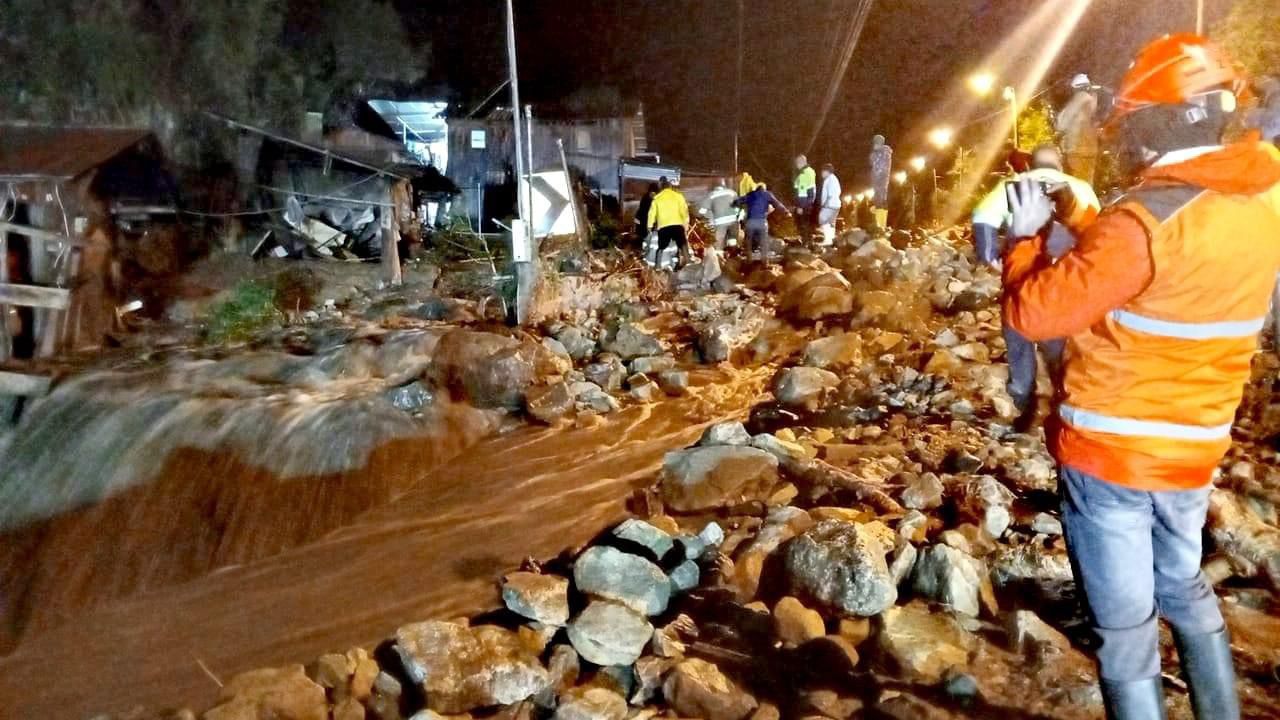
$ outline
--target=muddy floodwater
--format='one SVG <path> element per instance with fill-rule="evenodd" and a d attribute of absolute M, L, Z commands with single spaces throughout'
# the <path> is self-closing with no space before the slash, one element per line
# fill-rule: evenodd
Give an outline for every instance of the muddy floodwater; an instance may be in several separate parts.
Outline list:
<path fill-rule="evenodd" d="M 710 422 L 742 417 L 762 391 L 769 369 L 696 371 L 690 395 L 655 405 L 630 407 L 595 426 L 558 429 L 523 426 L 497 431 L 472 415 L 452 414 L 440 421 L 451 433 L 399 438 L 373 450 L 364 466 L 344 472 L 284 480 L 234 457 L 192 449 L 154 460 L 164 469 L 152 479 L 103 500 L 8 532 L 0 556 L 5 612 L 4 657 L 0 658 L 0 696 L 6 717 L 82 717 L 134 707 L 207 706 L 216 698 L 217 681 L 248 669 L 296 661 L 329 650 L 374 644 L 408 621 L 469 615 L 496 605 L 495 580 L 526 557 L 547 558 L 583 543 L 623 514 L 631 490 L 651 480 L 667 450 L 693 442 Z"/>

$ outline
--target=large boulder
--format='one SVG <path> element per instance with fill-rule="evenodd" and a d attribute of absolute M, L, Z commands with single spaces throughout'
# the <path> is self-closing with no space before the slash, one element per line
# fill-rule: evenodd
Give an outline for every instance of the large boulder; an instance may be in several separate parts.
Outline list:
<path fill-rule="evenodd" d="M 816 408 L 825 392 L 839 384 L 839 377 L 832 372 L 814 367 L 800 366 L 780 370 L 773 379 L 771 389 L 778 402 L 789 407 L 804 407 L 812 410 Z"/>
<path fill-rule="evenodd" d="M 751 444 L 753 438 L 740 421 L 725 421 L 708 426 L 698 442 L 698 446 L 715 446 L 720 445 L 747 446 Z"/>
<path fill-rule="evenodd" d="M 1051 549 L 1039 544 L 1029 543 L 1024 545 L 1000 547 L 988 560 L 993 584 L 1004 593 L 1016 594 L 1026 598 L 1028 602 L 1055 602 L 1070 598 L 1075 589 L 1073 574 L 1068 555 L 1063 549 Z"/>
<path fill-rule="evenodd" d="M 613 529 L 612 535 L 619 539 L 643 548 L 648 555 L 650 559 L 660 561 L 675 547 L 675 540 L 669 533 L 646 521 L 635 518 L 628 518 Z"/>
<path fill-rule="evenodd" d="M 621 389 L 623 381 L 627 375 L 627 367 L 615 356 L 610 355 L 584 367 L 583 374 L 587 380 L 608 391 L 613 391 Z"/>
<path fill-rule="evenodd" d="M 202 716 L 207 720 L 328 720 L 328 707 L 324 688 L 307 677 L 301 664 L 286 667 L 254 670 L 233 677 L 219 692 L 220 703 Z"/>
<path fill-rule="evenodd" d="M 502 586 L 502 597 L 507 608 L 525 618 L 551 626 L 560 626 L 566 624 L 569 618 L 568 591 L 569 583 L 568 579 L 555 575 L 524 572 L 517 572 L 509 575 L 504 579 Z"/>
<path fill-rule="evenodd" d="M 879 533 L 856 524 L 837 520 L 825 520 L 792 541 L 786 551 L 786 567 L 792 590 L 813 599 L 844 616 L 865 617 L 878 615 L 897 600 L 897 588 L 885 558 L 890 549 L 886 547 Z"/>
<path fill-rule="evenodd" d="M 663 355 L 664 349 L 658 338 L 646 332 L 631 324 L 623 324 L 603 345 L 604 349 L 617 355 L 624 360 L 629 360 L 640 357 Z"/>
<path fill-rule="evenodd" d="M 531 388 L 526 394 L 526 408 L 530 416 L 543 423 L 553 425 L 575 409 L 575 398 L 570 392 L 568 384 L 564 382 L 558 382 L 549 386 L 537 388 Z"/>
<path fill-rule="evenodd" d="M 755 448 L 735 446 L 708 446 L 691 448 L 668 453 L 664 459 L 661 484 L 661 496 L 668 507 L 679 512 L 695 512 L 733 505 L 769 489 L 778 480 L 778 461 L 773 455 Z"/>
<path fill-rule="evenodd" d="M 594 600 L 568 625 L 568 638 L 583 659 L 601 666 L 631 665 L 639 658 L 645 646 L 653 635 L 653 626 L 643 615 L 622 604 L 606 600 Z"/>
<path fill-rule="evenodd" d="M 782 299 L 780 307 L 783 312 L 801 320 L 815 321 L 832 315 L 849 315 L 853 310 L 854 300 L 852 291 L 847 280 L 837 273 L 830 272 L 816 276 L 801 286 L 785 294 Z"/>
<path fill-rule="evenodd" d="M 574 564 L 574 580 L 577 590 L 590 595 L 618 602 L 641 614 L 650 616 L 662 613 L 668 605 L 671 592 L 671 582 L 661 568 L 642 557 L 624 552 L 608 546 L 595 546 L 582 553 Z"/>
<path fill-rule="evenodd" d="M 757 594 L 766 565 L 782 545 L 813 526 L 814 522 L 809 513 L 799 508 L 789 506 L 771 509 L 764 524 L 751 540 L 734 557 L 734 583 L 742 600 L 749 600 Z"/>
<path fill-rule="evenodd" d="M 698 658 L 689 658 L 682 661 L 672 669 L 665 682 L 663 690 L 665 698 L 681 716 L 701 718 L 705 720 L 745 720 L 758 706 L 757 700 L 722 673 L 716 665 Z"/>
<path fill-rule="evenodd" d="M 881 627 L 877 637 L 878 663 L 883 671 L 905 679 L 933 684 L 941 680 L 951 668 L 968 667 L 970 653 L 977 645 L 976 639 L 960 626 L 954 617 L 944 612 L 935 612 L 917 602 L 908 605 L 889 608 L 880 618 Z"/>
<path fill-rule="evenodd" d="M 985 607 L 990 614 L 995 608 L 994 593 L 986 566 L 982 561 L 948 545 L 937 544 L 928 548 L 919 556 L 914 565 L 913 580 L 913 589 L 917 595 L 945 604 L 961 614 L 978 617 Z"/>
<path fill-rule="evenodd" d="M 576 326 L 568 325 L 560 329 L 555 335 L 555 339 L 562 345 L 569 356 L 576 361 L 584 361 L 594 356 L 597 350 L 597 345 L 595 341 L 587 332 Z"/>
<path fill-rule="evenodd" d="M 537 656 L 538 649 L 521 642 L 517 634 L 497 626 L 470 627 L 452 622 L 430 621 L 400 627 L 395 633 L 395 647 L 410 678 L 421 685 L 430 709 L 447 714 L 463 713 L 482 707 L 517 703 L 539 693 L 549 685 L 549 675 Z"/>

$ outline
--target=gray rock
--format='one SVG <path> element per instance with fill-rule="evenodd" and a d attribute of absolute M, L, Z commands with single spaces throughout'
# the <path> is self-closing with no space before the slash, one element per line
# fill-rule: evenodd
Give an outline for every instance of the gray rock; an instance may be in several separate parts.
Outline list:
<path fill-rule="evenodd" d="M 758 706 L 756 699 L 723 674 L 716 665 L 698 658 L 686 658 L 672 669 L 663 686 L 665 698 L 681 716 L 701 718 L 705 720 L 745 720 Z"/>
<path fill-rule="evenodd" d="M 832 372 L 813 367 L 794 367 L 781 370 L 772 380 L 772 392 L 779 403 L 793 407 L 801 407 L 816 408 L 818 402 L 825 391 L 838 385 L 840 379 Z"/>
<path fill-rule="evenodd" d="M 685 592 L 697 587 L 700 580 L 700 570 L 698 565 L 691 560 L 687 560 L 671 570 L 670 577 L 673 592 Z"/>
<path fill-rule="evenodd" d="M 571 394 L 567 383 L 559 382 L 552 385 L 540 388 L 531 388 L 526 395 L 526 409 L 529 415 L 541 422 L 550 425 L 563 418 L 574 409 L 575 399 Z"/>
<path fill-rule="evenodd" d="M 557 333 L 555 339 L 562 345 L 569 356 L 576 361 L 584 361 L 594 356 L 597 351 L 597 344 L 589 335 L 580 328 L 573 326 L 566 326 Z"/>
<path fill-rule="evenodd" d="M 554 575 L 525 572 L 518 572 L 507 575 L 502 585 L 502 597 L 507 608 L 523 617 L 552 626 L 563 626 L 569 619 L 568 593 L 569 583 L 568 579 Z"/>
<path fill-rule="evenodd" d="M 1001 547 L 989 560 L 992 581 L 996 587 L 1025 593 L 1031 598 L 1039 600 L 1057 600 L 1070 597 L 1075 587 L 1069 559 L 1064 550 L 1051 550 L 1036 544 L 1026 544 L 1012 547 Z"/>
<path fill-rule="evenodd" d="M 900 586 L 911 576 L 916 564 L 919 553 L 914 545 L 904 540 L 900 540 L 894 552 L 892 561 L 889 566 L 889 572 L 896 586 Z"/>
<path fill-rule="evenodd" d="M 593 686 L 583 686 L 570 689 L 560 695 L 559 704 L 553 716 L 553 720 L 624 720 L 628 709 L 626 701 L 622 696 L 610 689 Z"/>
<path fill-rule="evenodd" d="M 967 701 L 977 697 L 980 688 L 975 677 L 967 673 L 953 672 L 946 679 L 944 683 L 944 691 L 951 698 L 962 701 Z"/>
<path fill-rule="evenodd" d="M 434 401 L 434 394 L 422 381 L 414 381 L 407 384 L 387 390 L 384 395 L 390 403 L 398 409 L 407 412 L 414 413 L 419 412 Z"/>
<path fill-rule="evenodd" d="M 653 635 L 653 627 L 644 616 L 619 603 L 605 600 L 594 600 L 568 625 L 568 638 L 583 659 L 600 666 L 631 665 L 639 658 L 646 644 Z"/>
<path fill-rule="evenodd" d="M 1047 513 L 1041 512 L 1034 516 L 1031 524 L 1031 528 L 1033 532 L 1046 534 L 1044 535 L 1057 536 L 1063 534 L 1063 527 L 1061 521 L 1056 517 Z"/>
<path fill-rule="evenodd" d="M 698 536 L 707 546 L 714 547 L 720 546 L 725 541 L 725 534 L 723 529 L 716 521 L 711 521 L 699 532 Z"/>
<path fill-rule="evenodd" d="M 668 453 L 664 459 L 661 484 L 661 495 L 668 508 L 680 512 L 694 512 L 737 504 L 772 487 L 778 479 L 778 460 L 770 454 L 754 448 L 734 446 L 693 447 Z"/>
<path fill-rule="evenodd" d="M 662 355 L 664 350 L 658 338 L 630 324 L 623 324 L 603 346 L 605 350 L 614 353 L 624 360 L 629 360 L 640 357 Z"/>
<path fill-rule="evenodd" d="M 516 703 L 535 695 L 548 686 L 549 675 L 532 650 L 518 639 L 516 633 L 494 626 L 469 627 L 449 622 L 429 621 L 400 627 L 395 634 L 395 647 L 411 679 L 423 686 L 429 709 L 448 714 L 467 712 L 475 708 Z"/>
<path fill-rule="evenodd" d="M 551 337 L 543 337 L 541 340 L 543 347 L 556 356 L 561 357 L 572 362 L 572 358 L 565 345 L 555 338 Z"/>
<path fill-rule="evenodd" d="M 941 506 L 944 489 L 943 484 L 935 473 L 923 473 L 909 481 L 901 496 L 902 505 L 908 509 L 923 510 L 931 510 Z"/>
<path fill-rule="evenodd" d="M 656 374 L 660 372 L 674 369 L 676 365 L 674 358 L 667 356 L 653 356 L 651 357 L 641 357 L 633 359 L 630 363 L 630 370 L 633 373 L 648 374 Z"/>
<path fill-rule="evenodd" d="M 725 421 L 708 426 L 698 442 L 698 446 L 714 446 L 718 445 L 747 446 L 751 445 L 752 437 L 741 422 L 733 421 Z"/>
<path fill-rule="evenodd" d="M 949 613 L 935 612 L 917 602 L 909 605 L 889 608 L 880 618 L 881 627 L 876 639 L 879 652 L 878 659 L 884 671 L 906 679 L 928 683 L 936 683 L 953 668 L 968 667 L 970 653 L 976 646 L 976 641 Z"/>
<path fill-rule="evenodd" d="M 659 561 L 674 548 L 675 542 L 671 535 L 647 522 L 634 518 L 629 518 L 614 528 L 612 532 L 614 536 L 645 548 L 648 552 L 651 559 Z"/>
<path fill-rule="evenodd" d="M 618 358 L 611 358 L 590 364 L 583 368 L 583 374 L 590 381 L 604 389 L 612 391 L 620 389 L 623 381 L 627 374 L 626 368 Z"/>
<path fill-rule="evenodd" d="M 600 414 L 607 414 L 616 412 L 622 408 L 617 399 L 600 389 L 594 389 L 582 394 L 578 397 L 578 401 L 586 406 L 593 411 Z"/>
<path fill-rule="evenodd" d="M 673 396 L 682 396 L 688 393 L 690 382 L 688 372 L 680 370 L 668 370 L 658 373 L 657 378 L 659 387 L 667 394 Z"/>
<path fill-rule="evenodd" d="M 584 552 L 574 563 L 574 585 L 580 592 L 621 603 L 640 613 L 647 615 L 661 614 L 666 609 L 670 598 L 671 586 L 670 580 L 658 566 L 643 558 L 606 546 L 595 546 Z"/>
<path fill-rule="evenodd" d="M 1010 525 L 1012 518 L 1010 509 L 1015 498 L 1012 492 L 992 476 L 983 475 L 976 478 L 965 487 L 962 509 L 964 513 L 973 518 L 993 538 L 999 538 Z"/>
<path fill-rule="evenodd" d="M 984 603 L 984 594 L 993 603 L 994 599 L 986 567 L 982 562 L 953 547 L 939 544 L 927 548 L 916 561 L 913 576 L 913 589 L 918 595 L 944 604 L 965 615 L 977 617 L 981 614 Z"/>
<path fill-rule="evenodd" d="M 884 557 L 888 551 L 876 535 L 856 524 L 835 520 L 826 520 L 813 527 L 792 541 L 786 551 L 786 569 L 792 589 L 821 603 L 844 616 L 865 617 L 878 615 L 897 600 L 897 588 Z"/>

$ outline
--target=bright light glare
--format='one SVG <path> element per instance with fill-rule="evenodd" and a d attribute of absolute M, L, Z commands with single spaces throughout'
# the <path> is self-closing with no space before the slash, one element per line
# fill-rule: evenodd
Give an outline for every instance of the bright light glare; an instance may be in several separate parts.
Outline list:
<path fill-rule="evenodd" d="M 854 196 L 850 194 L 846 194 L 843 198 L 844 203 L 849 204 L 847 203 L 852 203 L 854 199 Z"/>
<path fill-rule="evenodd" d="M 922 171 L 926 166 L 926 159 L 922 156 L 916 156 L 910 160 L 910 167 L 916 172 Z"/>
<path fill-rule="evenodd" d="M 908 175 L 906 171 L 901 171 L 901 170 L 894 173 L 893 178 L 895 182 L 899 185 L 904 185 L 908 179 Z"/>
<path fill-rule="evenodd" d="M 928 133 L 928 141 L 935 147 L 941 150 L 949 147 L 952 142 L 954 136 L 954 132 L 950 127 L 943 126 L 934 129 Z"/>
<path fill-rule="evenodd" d="M 996 81 L 994 74 L 987 72 L 981 72 L 970 76 L 967 82 L 969 88 L 976 94 L 981 97 L 985 97 L 989 95 L 994 88 Z"/>
<path fill-rule="evenodd" d="M 1014 102 L 1016 98 L 1016 90 L 1011 86 L 1006 86 L 1002 92 L 1002 97 L 1005 101 Z"/>

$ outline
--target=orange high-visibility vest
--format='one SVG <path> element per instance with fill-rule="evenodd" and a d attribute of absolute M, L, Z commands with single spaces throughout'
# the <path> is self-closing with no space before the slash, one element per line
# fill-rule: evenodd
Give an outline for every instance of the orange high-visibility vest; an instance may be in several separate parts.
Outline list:
<path fill-rule="evenodd" d="M 1268 312 L 1280 265 L 1280 218 L 1275 189 L 1257 196 L 1231 195 L 1182 184 L 1147 182 L 1122 199 L 1116 208 L 1133 214 L 1148 229 L 1153 267 L 1152 281 L 1141 294 L 1091 328 L 1069 339 L 1059 418 L 1062 424 L 1055 441 L 1059 461 L 1111 482 L 1149 489 L 1188 489 L 1206 485 L 1231 443 L 1231 429 Z"/>

